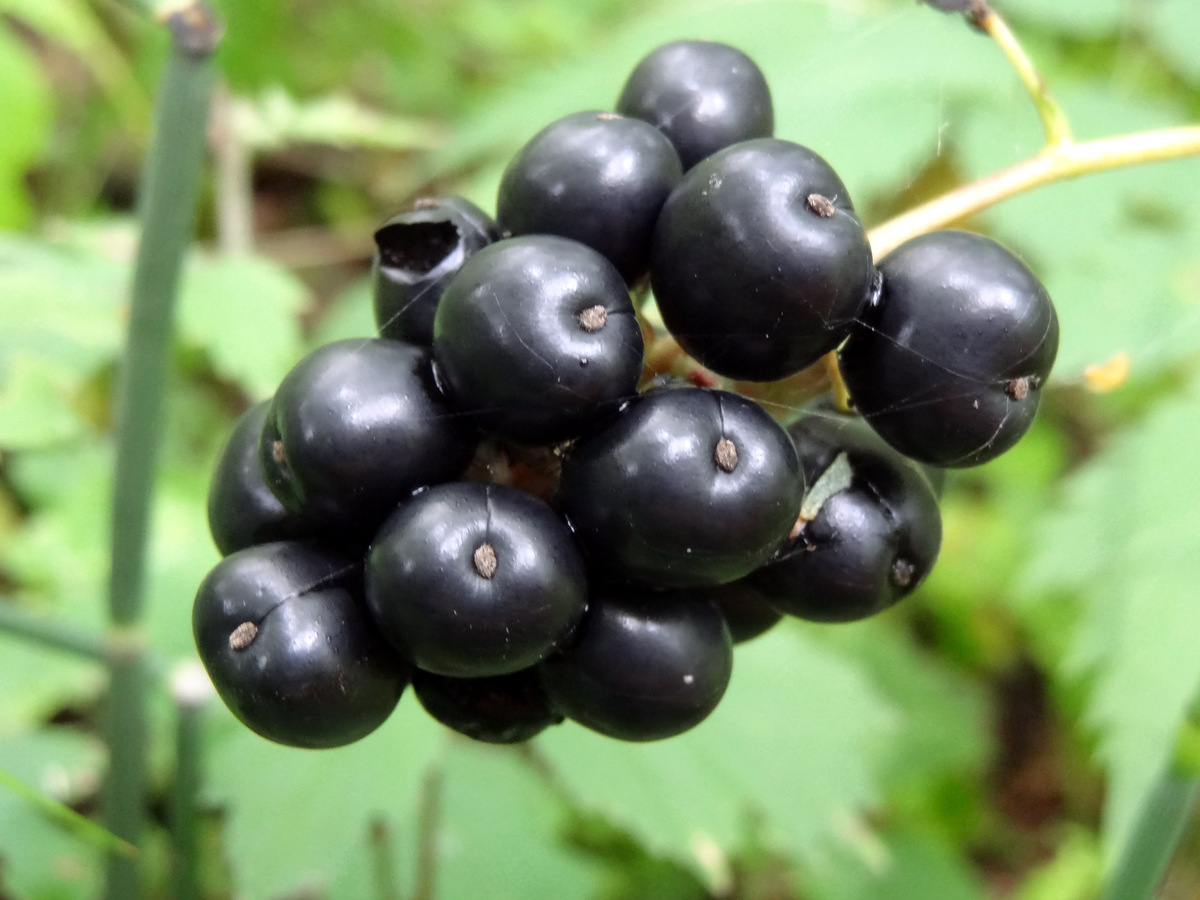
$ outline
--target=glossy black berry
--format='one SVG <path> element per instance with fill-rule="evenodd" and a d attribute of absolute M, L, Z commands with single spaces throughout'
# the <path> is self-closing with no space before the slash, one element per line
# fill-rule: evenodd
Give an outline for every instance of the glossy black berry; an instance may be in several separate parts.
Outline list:
<path fill-rule="evenodd" d="M 783 618 L 783 614 L 765 598 L 761 592 L 748 583 L 751 576 L 734 582 L 705 588 L 692 589 L 692 596 L 709 601 L 719 609 L 727 624 L 734 644 L 744 643 L 767 632 Z"/>
<path fill-rule="evenodd" d="M 628 741 L 649 741 L 673 736 L 696 726 L 716 708 L 728 684 L 732 669 L 732 646 L 726 622 L 713 604 L 674 594 L 657 595 L 640 589 L 612 587 L 594 590 L 588 611 L 575 642 L 540 665 L 542 680 L 553 705 L 572 720 L 608 736 Z"/>
<path fill-rule="evenodd" d="M 890 462 L 898 466 L 915 468 L 926 478 L 935 497 L 941 497 L 946 477 L 946 469 L 920 463 L 902 454 L 890 445 L 858 414 L 841 412 L 824 403 L 816 403 L 807 408 L 787 426 L 788 433 L 793 438 L 807 482 L 811 484 L 823 473 L 841 452 L 848 451 Z"/>
<path fill-rule="evenodd" d="M 898 248 L 881 261 L 882 291 L 840 352 L 842 372 L 856 408 L 885 440 L 905 455 L 935 466 L 960 467 L 981 464 L 1008 450 L 1029 429 L 1057 351 L 1059 330 L 1055 310 L 1043 285 L 1017 257 L 992 239 L 966 232 L 942 231 L 919 236 Z"/>
<path fill-rule="evenodd" d="M 547 504 L 515 488 L 466 482 L 443 485 L 423 491 L 401 506 L 382 527 L 370 551 L 367 566 L 367 600 L 384 636 L 420 669 L 456 678 L 508 674 L 533 665 L 566 640 L 582 615 L 587 601 L 586 574 L 583 558 L 564 522 Z"/>
<path fill-rule="evenodd" d="M 432 342 L 433 321 L 438 301 L 447 283 L 469 257 L 483 247 L 499 238 L 498 229 L 490 217 L 475 205 L 460 196 L 419 199 L 412 210 L 394 216 L 376 231 L 374 237 L 377 248 L 372 264 L 373 297 L 375 318 L 381 336 L 426 346 Z"/>
<path fill-rule="evenodd" d="M 841 447 L 829 447 L 830 426 L 827 417 L 810 416 L 789 427 L 810 482 L 791 541 L 779 558 L 751 575 L 745 582 L 781 611 L 816 622 L 846 622 L 863 618 L 884 610 L 912 592 L 933 568 L 941 543 L 941 521 L 935 494 L 921 467 L 885 447 L 875 448 L 869 440 L 855 440 L 852 430 Z"/>
<path fill-rule="evenodd" d="M 765 78 L 755 63 L 742 52 L 728 45 L 706 41 L 677 41 L 659 47 L 638 63 L 623 88 L 617 103 L 617 112 L 651 123 L 667 136 L 677 151 L 685 171 L 714 152 L 741 141 L 772 136 L 774 125 L 771 95 Z"/>
<path fill-rule="evenodd" d="M 370 535 L 396 504 L 417 488 L 457 477 L 469 461 L 475 445 L 474 431 L 444 401 L 434 383 L 428 350 L 385 338 L 335 342 L 310 353 L 285 376 L 270 405 L 259 449 L 268 483 L 285 506 L 349 533 Z"/>
<path fill-rule="evenodd" d="M 208 524 L 215 544 L 223 556 L 261 543 L 317 536 L 321 531 L 321 524 L 287 509 L 276 497 L 266 482 L 259 452 L 259 444 L 270 401 L 262 401 L 246 410 L 239 418 L 222 452 L 210 484 L 207 500 Z"/>
<path fill-rule="evenodd" d="M 241 550 L 220 561 L 201 584 L 193 608 L 193 630 L 199 656 L 221 698 L 242 723 L 267 739 L 291 746 L 317 748 L 341 746 L 363 737 L 380 725 L 394 709 L 407 682 L 408 668 L 382 640 L 362 605 L 361 560 L 306 542 L 278 542 Z"/>
<path fill-rule="evenodd" d="M 481 678 L 454 678 L 431 674 L 418 669 L 413 672 L 413 690 L 424 709 L 440 723 L 466 736 L 479 741 L 502 744 L 519 743 L 530 739 L 548 727 L 562 722 L 564 717 L 552 708 L 536 667 L 505 675 Z"/>
<path fill-rule="evenodd" d="M 691 388 L 654 391 L 638 397 L 603 429 L 576 442 L 563 466 L 560 503 L 595 566 L 606 574 L 664 587 L 682 587 L 722 583 L 737 579 L 763 564 L 785 540 L 798 509 L 803 484 L 796 453 L 783 429 L 752 401 L 727 392 Z"/>
<path fill-rule="evenodd" d="M 649 243 L 660 208 L 683 174 L 679 159 L 669 140 L 657 129 L 638 119 L 605 112 L 588 111 L 566 116 L 543 129 L 515 156 L 503 175 L 497 201 L 497 222 L 508 235 L 551 234 L 571 238 L 589 246 L 608 258 L 630 284 L 645 275 L 649 264 Z"/>
<path fill-rule="evenodd" d="M 602 255 L 580 243 L 559 237 L 541 235 L 507 239 L 485 248 L 469 260 L 444 293 L 435 321 L 434 353 L 441 385 L 457 409 L 472 413 L 476 423 L 514 441 L 533 444 L 568 440 L 635 392 L 642 368 L 642 335 L 628 291 L 620 275 Z"/>
<path fill-rule="evenodd" d="M 845 187 L 831 167 L 812 150 L 783 140 L 761 139 L 734 145 L 711 156 L 690 171 L 665 203 L 653 236 L 651 282 L 665 324 L 686 351 L 715 372 L 734 378 L 753 381 L 777 380 L 805 368 L 841 343 L 868 298 L 874 277 L 870 247 Z"/>

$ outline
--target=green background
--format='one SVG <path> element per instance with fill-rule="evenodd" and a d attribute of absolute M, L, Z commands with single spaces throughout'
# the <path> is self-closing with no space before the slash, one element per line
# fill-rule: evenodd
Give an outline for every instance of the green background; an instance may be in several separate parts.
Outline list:
<path fill-rule="evenodd" d="M 1200 480 L 1192 466 L 1200 437 L 1200 160 L 1193 158 L 1059 183 L 990 209 L 967 223 L 1006 242 L 1046 281 L 1062 321 L 1062 348 L 1033 431 L 1013 452 L 981 469 L 952 473 L 943 503 L 945 542 L 935 573 L 913 598 L 874 621 L 835 627 L 790 622 L 738 650 L 732 687 L 715 715 L 689 735 L 652 745 L 623 745 L 567 723 L 520 750 L 470 745 L 439 729 L 408 695 L 381 731 L 348 748 L 314 753 L 273 746 L 245 730 L 215 701 L 206 708 L 202 878 L 212 898 L 396 897 L 412 890 L 420 830 L 433 830 L 437 898 L 804 898 L 808 900 L 1088 899 L 1127 841 L 1143 798 L 1171 753 L 1200 679 Z M 418 194 L 461 192 L 489 209 L 506 159 L 547 122 L 575 110 L 611 107 L 630 68 L 656 44 L 683 37 L 725 40 L 752 55 L 772 83 L 778 135 L 812 146 L 838 169 L 868 227 L 928 197 L 1038 153 L 1043 135 L 1033 108 L 996 46 L 961 21 L 910 1 L 421 0 L 272 3 L 223 0 L 222 82 L 195 247 L 187 260 L 168 385 L 167 430 L 155 498 L 148 626 L 161 672 L 194 664 L 189 608 L 199 581 L 216 560 L 203 514 L 208 475 L 238 412 L 266 396 L 305 351 L 327 340 L 372 333 L 367 276 L 372 230 Z M 137 233 L 133 201 L 167 35 L 126 7 L 85 0 L 0 0 L 0 590 L 7 602 L 99 634 L 103 625 L 113 438 L 112 399 Z M 996 0 L 1045 74 L 1081 140 L 1200 120 L 1200 6 L 1192 0 Z M 104 671 L 0 632 L 0 769 L 85 814 L 94 814 L 105 762 L 96 728 Z M 102 852 L 0 788 L 0 896 L 44 900 L 94 896 Z M 165 679 L 153 692 L 152 788 L 157 819 L 145 856 L 152 894 L 168 896 L 162 807 L 171 790 L 173 704 Z M 1200 892 L 1199 834 L 1193 827 L 1169 876 L 1178 897 Z M 1131 377 L 1112 394 L 1089 392 L 1084 370 L 1121 354 L 1131 361 Z M 429 783 L 441 784 L 436 822 L 417 815 Z M 238 240 L 236 200 L 250 204 L 254 240 Z M 391 860 L 397 892 L 376 880 L 381 858 Z"/>

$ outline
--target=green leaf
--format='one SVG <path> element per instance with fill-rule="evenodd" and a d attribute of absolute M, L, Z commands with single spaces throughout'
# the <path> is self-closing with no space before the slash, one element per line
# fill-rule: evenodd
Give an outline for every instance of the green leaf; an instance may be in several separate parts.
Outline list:
<path fill-rule="evenodd" d="M 64 442 L 81 435 L 86 425 L 74 410 L 74 391 L 76 387 L 57 364 L 43 358 L 23 356 L 9 361 L 0 384 L 0 446 L 11 449 L 41 446 Z"/>
<path fill-rule="evenodd" d="M 876 852 L 865 862 L 845 855 L 828 857 L 820 864 L 809 867 L 803 882 L 813 900 L 982 900 L 986 896 L 972 869 L 953 849 L 921 835 L 900 833 L 880 843 Z"/>
<path fill-rule="evenodd" d="M 0 229 L 14 228 L 24 224 L 31 212 L 23 177 L 34 162 L 49 134 L 52 104 L 49 90 L 31 53 L 7 29 L 0 20 L 0 121 L 5 125 L 0 131 Z"/>
<path fill-rule="evenodd" d="M 792 853 L 813 852 L 836 826 L 844 826 L 877 797 L 876 749 L 893 735 L 896 718 L 858 670 L 792 628 L 782 626 L 737 650 L 732 682 L 718 710 L 696 729 L 668 741 L 629 745 L 610 740 L 568 723 L 539 737 L 538 745 L 581 805 L 605 815 L 639 839 L 653 852 L 661 852 L 712 875 L 721 855 L 738 842 L 752 816 L 761 815 L 767 835 Z"/>
<path fill-rule="evenodd" d="M 1164 52 L 1177 71 L 1194 84 L 1200 85 L 1200 5 L 1191 0 L 1160 0 L 1147 11 L 1152 24 L 1148 31 L 1148 38 Z"/>
<path fill-rule="evenodd" d="M 42 33 L 46 38 L 71 50 L 79 64 L 86 66 L 95 77 L 114 97 L 117 107 L 138 124 L 149 111 L 149 98 L 139 86 L 122 50 L 109 36 L 100 20 L 85 0 L 57 0 L 48 4 L 34 0 L 0 0 L 0 10 Z"/>
<path fill-rule="evenodd" d="M 88 426 L 77 399 L 82 385 L 98 367 L 115 356 L 121 340 L 120 296 L 128 271 L 123 263 L 76 243 L 49 243 L 0 233 L 0 411 L 0 446 L 16 449 L 44 446 L 75 437 Z"/>
<path fill-rule="evenodd" d="M 425 768 L 438 751 L 438 727 L 406 693 L 396 713 L 377 732 L 347 747 L 318 751 L 279 747 L 252 733 L 226 714 L 215 716 L 206 790 L 210 800 L 223 806 L 227 816 L 226 847 L 239 898 L 265 900 L 308 890 L 338 897 L 371 897 L 371 870 L 368 848 L 370 822 L 381 817 L 404 842 L 415 841 L 416 799 Z M 406 860 L 399 870 L 411 871 Z"/>
<path fill-rule="evenodd" d="M 335 297 L 316 325 L 308 343 L 309 347 L 314 349 L 322 345 L 345 339 L 376 337 L 378 332 L 375 322 L 372 301 L 372 285 L 369 278 L 355 282 Z"/>
<path fill-rule="evenodd" d="M 435 894 L 445 900 L 476 900 L 485 884 L 488 900 L 556 900 L 563 897 L 582 898 L 596 895 L 604 873 L 595 863 L 570 853 L 563 844 L 561 830 L 566 810 L 547 785 L 520 759 L 518 750 L 476 744 L 456 739 L 451 747 L 443 777 L 441 821 Z"/>
<path fill-rule="evenodd" d="M 302 354 L 298 318 L 308 301 L 308 291 L 295 275 L 258 256 L 191 258 L 181 290 L 178 333 L 182 340 L 207 351 L 217 371 L 242 385 L 253 397 L 271 396 L 283 376 Z"/>
<path fill-rule="evenodd" d="M 1200 534 L 1199 479 L 1185 449 L 1200 443 L 1200 387 L 1193 383 L 1185 394 L 1163 404 L 1135 429 L 1119 435 L 1112 445 L 1069 480 L 1050 518 L 1039 528 L 1036 548 L 1025 576 L 1025 588 L 1052 602 L 1064 592 L 1078 593 L 1086 600 L 1086 611 L 1068 662 L 1070 675 L 1092 679 L 1086 716 L 1100 734 L 1099 754 L 1109 774 L 1103 835 L 1106 860 L 1113 860 L 1128 837 L 1141 801 L 1174 747 L 1178 728 L 1200 684 L 1200 604 L 1196 603 L 1195 585 L 1200 582 L 1200 554 L 1196 554 L 1195 535 Z"/>
<path fill-rule="evenodd" d="M 326 144 L 341 147 L 359 147 L 384 150 L 421 150 L 436 147 L 440 138 L 439 130 L 427 120 L 386 115 L 364 106 L 348 96 L 335 95 L 304 101 L 295 100 L 280 87 L 265 91 L 257 101 L 239 100 L 235 111 L 237 127 L 242 138 L 250 147 L 259 150 L 272 150 L 296 143 Z"/>
<path fill-rule="evenodd" d="M 979 688 L 933 655 L 921 652 L 899 627 L 902 620 L 887 614 L 846 627 L 822 629 L 817 633 L 823 644 L 836 649 L 843 657 L 854 662 L 870 680 L 872 687 L 897 709 L 897 728 L 880 752 L 882 782 L 888 789 L 927 789 L 930 783 L 948 777 L 980 776 L 985 766 L 988 752 L 988 709 Z M 920 590 L 904 603 L 921 604 L 925 600 Z"/>
<path fill-rule="evenodd" d="M 0 785 L 0 868 L 3 872 L 3 886 L 20 897 L 42 900 L 79 900 L 96 895 L 99 874 L 97 845 L 87 836 L 75 832 L 44 811 L 40 802 L 36 804 Z M 54 728 L 0 740 L 0 769 L 27 786 L 26 790 L 42 796 L 44 803 L 71 803 L 90 796 L 99 785 L 102 753 L 95 739 L 70 729 Z M 67 807 L 62 812 L 75 816 Z M 98 831 L 99 826 L 85 823 Z"/>
<path fill-rule="evenodd" d="M 1135 376 L 1160 370 L 1200 350 L 1200 277 L 1200 159 L 1193 158 L 1092 175 L 1044 187 L 996 206 L 984 215 L 1000 238 L 1022 256 L 1048 287 L 1060 317 L 1061 343 L 1052 381 L 1079 379 L 1087 366 L 1104 362 L 1120 352 L 1130 355 Z M 970 162 L 970 171 L 982 174 L 1011 164 L 1040 149 L 1040 136 L 1017 108 L 978 106 L 967 115 L 957 143 Z M 1081 140 L 1182 124 L 1182 114 L 1170 106 L 1127 100 L 1091 89 L 1063 92 L 1060 97 Z"/>
<path fill-rule="evenodd" d="M 1010 15 L 1015 19 L 1035 23 L 1068 33 L 1075 37 L 1100 37 L 1118 32 L 1125 16 L 1126 0 L 1058 0 L 1048 3 L 1043 0 L 996 0 L 993 4 L 1002 15 Z"/>

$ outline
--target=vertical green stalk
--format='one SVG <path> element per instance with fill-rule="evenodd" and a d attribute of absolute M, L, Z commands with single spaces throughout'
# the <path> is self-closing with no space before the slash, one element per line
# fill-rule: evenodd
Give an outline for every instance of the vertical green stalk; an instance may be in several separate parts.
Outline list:
<path fill-rule="evenodd" d="M 172 679 L 172 692 L 176 713 L 175 758 L 173 790 L 171 809 L 171 900 L 197 900 L 200 896 L 199 845 L 199 798 L 203 775 L 203 748 L 205 709 L 212 694 L 212 688 L 207 676 L 198 663 L 190 662 L 180 667 Z"/>
<path fill-rule="evenodd" d="M 204 156 L 208 110 L 215 69 L 212 57 L 220 34 L 216 19 L 200 1 L 177 7 L 164 19 L 174 38 L 155 111 L 155 126 L 140 193 L 141 238 L 136 259 L 128 333 L 118 391 L 117 455 L 112 508 L 112 550 L 109 592 L 109 652 L 110 686 L 105 717 L 105 738 L 109 753 L 109 768 L 103 796 L 103 811 L 108 830 L 136 847 L 141 841 L 145 809 L 146 705 L 147 671 L 146 644 L 141 628 L 144 605 L 144 578 L 147 540 L 175 298 L 182 261 L 191 238 Z M 137 900 L 143 894 L 138 860 L 111 857 L 106 868 L 105 900 Z"/>
<path fill-rule="evenodd" d="M 1123 848 L 1110 875 L 1106 880 L 1102 900 L 1154 900 L 1170 863 L 1190 821 L 1200 795 L 1200 695 L 1198 695 L 1180 731 L 1176 752 L 1144 799 L 1132 834 Z"/>

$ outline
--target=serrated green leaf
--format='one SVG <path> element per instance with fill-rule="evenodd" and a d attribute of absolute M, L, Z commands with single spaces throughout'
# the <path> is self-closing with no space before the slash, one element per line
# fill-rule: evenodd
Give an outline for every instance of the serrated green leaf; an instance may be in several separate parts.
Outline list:
<path fill-rule="evenodd" d="M 443 774 L 436 895 L 445 900 L 473 900 L 485 894 L 491 900 L 556 900 L 563 897 L 579 898 L 596 896 L 603 873 L 595 863 L 566 850 L 560 832 L 565 811 L 560 801 L 518 756 L 519 750 L 470 744 L 455 739 Z"/>
<path fill-rule="evenodd" d="M 654 852 L 661 852 L 712 876 L 713 854 L 736 846 L 751 816 L 761 815 L 767 835 L 792 853 L 812 852 L 876 798 L 876 748 L 893 733 L 896 718 L 858 670 L 792 628 L 781 627 L 738 649 L 730 688 L 717 711 L 696 729 L 668 741 L 631 745 L 609 740 L 569 723 L 539 736 L 538 745 L 584 808 L 597 810 L 628 830 Z"/>
<path fill-rule="evenodd" d="M 1168 366 L 1200 349 L 1200 280 L 1200 158 L 1191 158 L 1092 175 L 1044 187 L 989 209 L 985 215 L 998 237 L 1021 255 L 1047 286 L 1059 314 L 1062 340 L 1052 380 L 1078 380 L 1087 366 L 1102 363 L 1123 352 L 1131 358 L 1135 377 Z M 981 174 L 1006 166 L 1038 151 L 1041 136 L 1028 128 L 1015 108 L 978 106 L 967 115 L 957 143 L 970 162 L 970 171 Z M 1094 90 L 1064 91 L 1060 97 L 1081 140 L 1181 124 L 1182 115 L 1173 107 L 1123 99 Z"/>
<path fill-rule="evenodd" d="M 1128 837 L 1142 798 L 1173 750 L 1179 725 L 1200 685 L 1200 606 L 1195 601 L 1195 586 L 1200 578 L 1200 556 L 1195 551 L 1195 536 L 1200 533 L 1200 509 L 1195 502 L 1200 483 L 1184 449 L 1200 442 L 1200 390 L 1193 384 L 1185 394 L 1163 404 L 1135 429 L 1122 434 L 1066 484 L 1063 496 L 1039 531 L 1036 549 L 1026 572 L 1024 588 L 1049 599 L 1067 590 L 1081 595 L 1088 605 L 1069 660 L 1069 674 L 1092 679 L 1087 716 L 1100 735 L 1099 753 L 1109 775 L 1103 831 L 1106 860 L 1113 860 Z"/>
<path fill-rule="evenodd" d="M 180 296 L 179 338 L 207 351 L 216 370 L 243 385 L 253 397 L 270 397 L 283 376 L 302 354 L 298 316 L 309 300 L 304 284 L 288 271 L 258 256 L 193 258 L 188 265 Z"/>
<path fill-rule="evenodd" d="M 369 825 L 381 816 L 405 842 L 415 841 L 416 799 L 426 765 L 439 752 L 438 727 L 406 693 L 396 713 L 376 732 L 351 746 L 323 751 L 300 750 L 278 746 L 248 731 L 227 714 L 216 715 L 208 767 L 207 797 L 224 808 L 227 816 L 226 846 L 239 898 L 268 900 L 306 888 L 338 897 L 371 897 L 371 869 L 368 850 Z"/>
<path fill-rule="evenodd" d="M 1160 0 L 1149 11 L 1150 18 L 1149 39 L 1162 50 L 1179 73 L 1195 84 L 1200 84 L 1200 5 L 1191 0 Z"/>

